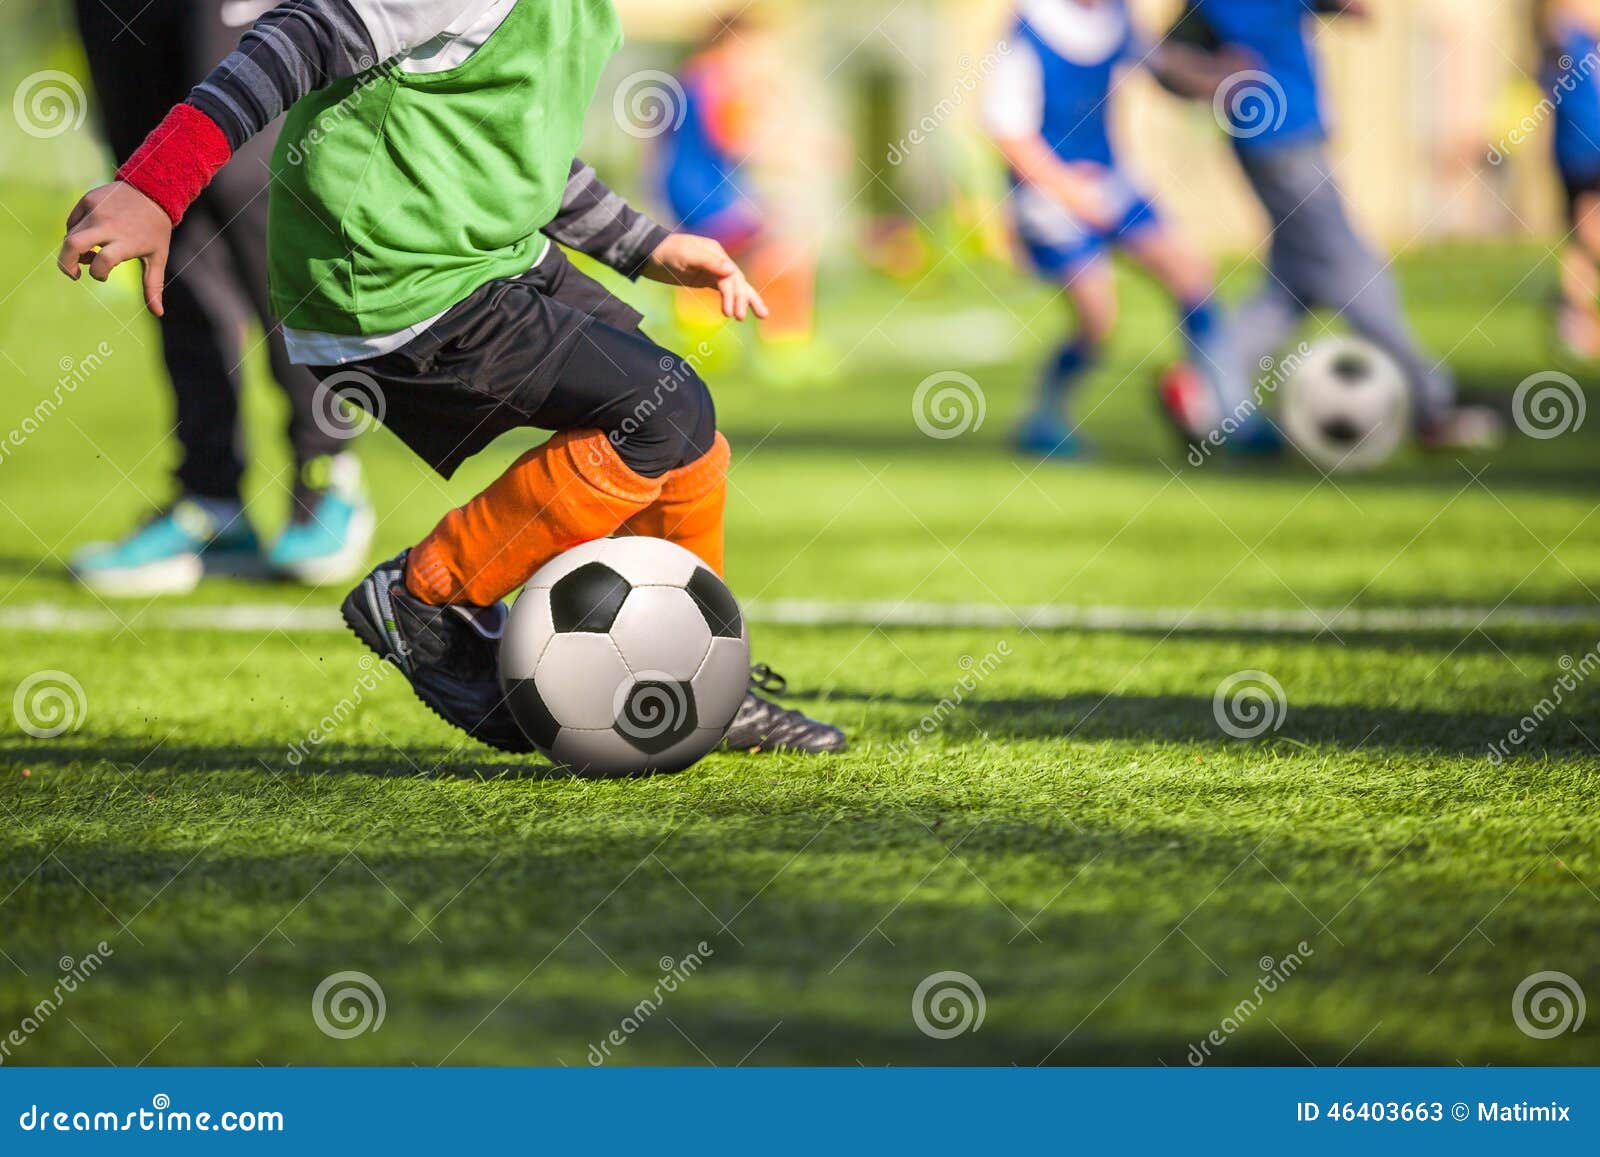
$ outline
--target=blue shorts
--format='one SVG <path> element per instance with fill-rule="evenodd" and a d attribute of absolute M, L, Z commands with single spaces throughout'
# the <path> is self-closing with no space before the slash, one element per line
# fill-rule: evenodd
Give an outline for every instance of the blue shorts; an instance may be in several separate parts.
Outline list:
<path fill-rule="evenodd" d="M 1600 168 L 1579 168 L 1563 165 L 1560 169 L 1560 175 L 1565 195 L 1568 212 L 1568 223 L 1574 227 L 1578 224 L 1580 200 L 1587 195 L 1600 194 Z"/>
<path fill-rule="evenodd" d="M 1011 212 L 1018 239 L 1030 262 L 1043 277 L 1060 280 L 1103 258 L 1111 249 L 1126 242 L 1130 237 L 1160 224 L 1160 217 L 1155 207 L 1119 175 L 1112 174 L 1113 190 L 1120 213 L 1117 224 L 1109 230 L 1097 229 L 1083 222 L 1053 198 L 1027 185 L 1019 185 L 1011 195 Z"/>

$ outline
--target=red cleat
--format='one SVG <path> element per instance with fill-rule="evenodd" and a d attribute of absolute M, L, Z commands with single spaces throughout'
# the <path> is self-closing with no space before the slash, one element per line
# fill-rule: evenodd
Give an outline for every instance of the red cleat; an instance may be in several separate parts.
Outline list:
<path fill-rule="evenodd" d="M 1182 439 L 1189 444 L 1200 443 L 1218 427 L 1220 420 L 1213 394 L 1201 374 L 1188 362 L 1177 362 L 1166 367 L 1158 377 L 1158 395 L 1162 411 Z"/>

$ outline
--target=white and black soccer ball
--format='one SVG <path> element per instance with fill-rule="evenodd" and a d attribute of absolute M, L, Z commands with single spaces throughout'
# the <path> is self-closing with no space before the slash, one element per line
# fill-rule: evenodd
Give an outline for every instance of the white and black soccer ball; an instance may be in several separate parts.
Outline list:
<path fill-rule="evenodd" d="M 545 755 L 580 774 L 611 775 L 683 770 L 709 752 L 726 733 L 749 687 L 749 640 L 741 608 L 725 584 L 693 553 L 658 538 L 626 537 L 592 541 L 558 556 L 532 576 L 511 611 L 500 650 L 500 677 L 510 710 L 525 734 Z"/>
<path fill-rule="evenodd" d="M 1410 428 L 1410 396 L 1404 373 L 1391 357 L 1371 343 L 1354 337 L 1338 336 L 1318 341 L 1297 365 L 1285 384 L 1281 414 L 1285 430 L 1299 452 L 1328 471 L 1351 472 L 1372 469 L 1387 461 L 1407 438 Z"/>

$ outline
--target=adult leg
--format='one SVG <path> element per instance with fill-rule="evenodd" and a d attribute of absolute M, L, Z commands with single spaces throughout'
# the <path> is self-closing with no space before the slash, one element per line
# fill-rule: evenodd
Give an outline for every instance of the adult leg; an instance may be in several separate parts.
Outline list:
<path fill-rule="evenodd" d="M 196 205 L 174 232 L 161 330 L 164 360 L 174 393 L 175 432 L 182 451 L 176 473 L 183 493 L 240 503 L 245 454 L 239 412 L 246 305 L 218 224 L 209 205 Z"/>
<path fill-rule="evenodd" d="M 272 374 L 288 402 L 287 434 L 293 462 L 292 496 L 289 522 L 266 550 L 266 564 L 275 573 L 312 586 L 345 581 L 359 573 L 366 561 L 377 521 L 363 487 L 359 460 L 350 450 L 355 428 L 335 419 L 332 399 L 319 396 L 319 381 L 309 368 L 290 363 L 278 323 L 270 313 L 267 297 L 266 234 L 269 141 L 258 136 L 247 144 L 204 193 L 199 204 L 221 224 L 213 248 L 222 260 L 232 295 L 244 300 L 243 312 L 256 318 L 265 337 Z M 237 473 L 243 472 L 246 456 L 236 432 L 233 459 Z M 235 349 L 229 371 L 237 376 L 244 354 Z M 238 431 L 236 404 L 227 426 Z M 220 438 L 219 418 L 207 428 Z"/>
<path fill-rule="evenodd" d="M 215 242 L 217 221 L 201 207 L 175 230 L 161 330 L 163 351 L 175 398 L 175 431 L 182 450 L 176 478 L 183 493 L 236 504 L 242 465 L 237 431 L 238 295 L 229 288 L 225 252 Z M 192 32 L 185 16 L 186 4 L 145 4 L 140 0 L 77 0 L 77 16 L 108 139 L 117 161 L 125 160 L 172 105 L 184 99 L 196 76 Z"/>
<path fill-rule="evenodd" d="M 1243 387 L 1243 392 L 1232 399 L 1223 414 L 1242 422 L 1264 407 L 1268 392 L 1262 380 L 1269 375 L 1272 383 L 1281 384 L 1280 377 L 1273 372 L 1283 351 L 1303 324 L 1307 314 L 1304 304 L 1275 279 L 1268 277 L 1253 295 L 1238 306 L 1229 318 L 1222 348 L 1231 381 Z"/>
<path fill-rule="evenodd" d="M 74 553 L 70 568 L 83 583 L 104 594 L 142 596 L 190 591 L 206 571 L 254 567 L 259 546 L 238 501 L 242 462 L 237 439 L 237 365 L 241 304 L 226 271 L 226 253 L 215 240 L 216 220 L 199 205 L 174 232 L 160 335 L 175 405 L 174 429 L 181 451 L 176 476 L 179 499 L 118 541 L 88 545 Z M 118 161 L 131 154 L 171 106 L 184 98 L 190 84 L 186 4 L 146 4 L 139 0 L 79 0 L 76 13 L 108 141 Z"/>
<path fill-rule="evenodd" d="M 308 465 L 349 449 L 345 431 L 325 420 L 318 423 L 315 402 L 319 380 L 308 368 L 290 363 L 280 329 L 269 308 L 266 239 L 270 160 L 281 121 L 244 144 L 227 167 L 214 180 L 201 197 L 220 225 L 220 237 L 231 259 L 238 286 L 265 335 L 273 377 L 286 396 L 289 412 L 287 434 L 296 469 L 296 514 L 303 517 L 311 514 L 315 492 L 327 486 L 309 478 Z M 190 4 L 193 67 L 199 75 L 233 50 L 243 29 L 225 22 L 226 4 Z"/>
<path fill-rule="evenodd" d="M 1308 305 L 1333 309 L 1355 331 L 1396 359 L 1410 385 L 1419 420 L 1425 424 L 1448 413 L 1455 405 L 1455 384 L 1448 370 L 1422 350 L 1407 322 L 1398 287 L 1388 266 L 1355 231 L 1323 147 L 1318 143 L 1260 153 L 1242 152 L 1244 167 L 1273 222 L 1271 275 L 1292 295 Z"/>

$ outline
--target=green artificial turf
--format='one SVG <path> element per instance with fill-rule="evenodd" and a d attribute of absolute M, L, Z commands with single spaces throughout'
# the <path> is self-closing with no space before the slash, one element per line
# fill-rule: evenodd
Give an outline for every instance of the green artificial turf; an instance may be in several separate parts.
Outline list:
<path fill-rule="evenodd" d="M 1374 475 L 1327 480 L 1306 465 L 1188 467 L 1153 416 L 1151 377 L 1177 350 L 1166 308 L 1131 278 L 1113 358 L 1082 399 L 1096 461 L 1069 467 L 1015 461 L 1003 445 L 1035 363 L 1062 323 L 1059 304 L 1010 272 L 951 258 L 915 284 L 827 281 L 821 384 L 805 389 L 760 385 L 736 368 L 708 369 L 737 459 L 729 513 L 730 581 L 745 600 L 1115 607 L 1152 616 L 1115 631 L 757 625 L 756 654 L 790 676 L 795 703 L 847 726 L 855 747 L 837 760 L 719 755 L 678 776 L 594 783 L 460 741 L 337 630 L 178 626 L 168 602 L 103 605 L 62 577 L 62 558 L 163 500 L 170 457 L 154 336 L 128 285 L 69 286 L 50 267 L 62 195 L 7 185 L 0 234 L 21 282 L 0 311 L 1 427 L 15 430 L 65 370 L 106 343 L 111 352 L 0 464 L 0 611 L 12 615 L 0 659 L 0 694 L 42 671 L 66 672 L 83 691 L 75 728 L 45 740 L 8 725 L 0 744 L 0 1035 L 35 1019 L 4 1064 L 683 1063 L 1184 1063 L 1214 1030 L 1208 1063 L 1580 1063 L 1600 1058 L 1597 1021 L 1544 1040 L 1519 1029 L 1512 996 L 1528 975 L 1557 970 L 1600 999 L 1599 688 L 1582 681 L 1505 761 L 1488 753 L 1600 641 L 1596 426 L 1461 461 L 1406 454 Z M 1430 249 L 1401 267 L 1419 327 L 1477 397 L 1505 402 L 1525 375 L 1550 367 L 1539 312 L 1551 275 L 1539 248 Z M 379 549 L 405 546 L 506 462 L 512 439 L 444 485 L 382 432 L 362 445 L 382 520 Z M 1271 633 L 1229 624 L 1228 613 L 1345 609 L 1502 608 L 1524 619 L 1468 626 L 1361 625 Z M 252 513 L 269 532 L 286 505 L 280 403 L 257 370 L 247 399 L 253 437 Z M 912 419 L 912 394 L 930 373 L 960 370 L 983 391 L 984 423 L 958 439 L 927 438 Z M 1267 672 L 1284 693 L 1279 727 L 1251 741 L 1228 736 L 1213 715 L 1218 685 L 1242 671 Z M 384 993 L 382 1027 L 343 1039 L 318 1028 L 312 995 L 337 972 L 364 972 Z M 983 1022 L 948 1038 L 923 1032 L 912 1010 L 919 984 L 946 971 L 982 990 Z M 233 582 L 208 585 L 185 606 L 286 605 L 327 613 L 339 594 Z M 93 953 L 99 969 L 38 1017 L 60 976 Z M 64 628 L 18 625 L 43 606 L 83 613 Z M 1564 608 L 1578 617 L 1539 626 L 1537 608 Z M 661 976 L 695 968 L 656 1001 Z"/>

